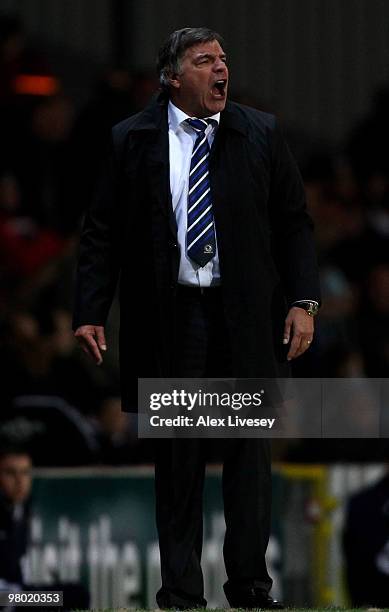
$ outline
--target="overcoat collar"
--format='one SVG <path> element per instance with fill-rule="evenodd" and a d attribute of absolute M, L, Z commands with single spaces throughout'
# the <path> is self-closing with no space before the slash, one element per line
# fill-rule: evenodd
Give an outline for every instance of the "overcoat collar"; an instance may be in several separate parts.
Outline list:
<path fill-rule="evenodd" d="M 162 131 L 167 130 L 167 110 L 168 98 L 164 93 L 160 93 L 154 96 L 146 108 L 138 114 L 133 124 L 130 129 L 131 132 L 146 131 Z M 239 111 L 237 106 L 234 102 L 227 101 L 225 109 L 221 113 L 220 128 L 225 129 L 229 129 L 237 131 L 244 135 L 247 135 L 247 122 Z"/>

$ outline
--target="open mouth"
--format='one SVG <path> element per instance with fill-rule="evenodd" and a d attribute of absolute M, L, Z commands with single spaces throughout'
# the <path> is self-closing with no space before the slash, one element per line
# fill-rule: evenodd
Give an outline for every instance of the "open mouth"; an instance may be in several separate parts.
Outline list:
<path fill-rule="evenodd" d="M 225 92 L 227 83 L 227 79 L 221 79 L 217 81 L 216 81 L 213 86 L 211 90 L 213 96 L 221 99 L 225 97 Z"/>

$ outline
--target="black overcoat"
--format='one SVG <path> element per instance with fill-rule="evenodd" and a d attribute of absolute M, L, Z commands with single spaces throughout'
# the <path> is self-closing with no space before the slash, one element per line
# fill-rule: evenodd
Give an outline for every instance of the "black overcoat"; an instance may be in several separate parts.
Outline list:
<path fill-rule="evenodd" d="M 317 267 L 312 234 L 312 223 L 306 211 L 304 191 L 300 174 L 280 131 L 274 116 L 236 103 L 228 102 L 223 112 L 210 155 L 210 175 L 222 281 L 223 304 L 232 350 L 234 373 L 237 377 L 269 377 L 286 375 L 286 350 L 282 343 L 284 322 L 288 307 L 295 299 L 320 299 Z M 169 180 L 169 147 L 166 97 L 160 95 L 143 111 L 113 127 L 111 152 L 94 199 L 86 215 L 80 245 L 73 327 L 88 324 L 105 325 L 119 276 L 121 309 L 120 352 L 123 409 L 131 410 L 135 408 L 134 393 L 138 377 L 168 377 L 174 375 L 171 366 L 175 327 L 175 301 L 179 262 L 176 225 L 172 207 Z"/>

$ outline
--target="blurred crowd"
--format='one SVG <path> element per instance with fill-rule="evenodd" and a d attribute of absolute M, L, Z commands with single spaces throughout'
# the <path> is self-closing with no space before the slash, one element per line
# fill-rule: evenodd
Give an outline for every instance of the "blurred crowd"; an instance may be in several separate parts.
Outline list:
<path fill-rule="evenodd" d="M 122 69 L 106 69 L 83 107 L 69 95 L 47 49 L 32 44 L 18 17 L 1 16 L 0 27 L 0 293 L 2 409 L 0 437 L 26 445 L 36 465 L 124 464 L 150 461 L 149 445 L 137 439 L 136 422 L 120 409 L 116 344 L 117 307 L 115 303 L 108 326 L 109 350 L 102 367 L 97 368 L 78 348 L 71 330 L 72 293 L 79 232 L 85 210 L 100 170 L 111 125 L 143 108 L 158 85 L 154 72 L 132 73 Z M 368 115 L 360 121 L 337 149 L 313 139 L 302 138 L 298 131 L 285 128 L 291 148 L 297 156 L 305 183 L 309 209 L 315 223 L 321 273 L 323 300 L 315 341 L 309 352 L 292 366 L 299 377 L 385 377 L 389 364 L 389 158 L 385 150 L 389 134 L 389 89 L 383 87 L 373 100 Z M 337 460 L 380 460 L 387 453 L 383 443 L 326 440 L 281 445 L 279 458 L 312 461 Z M 250 97 L 236 93 L 232 98 L 252 104 Z"/>

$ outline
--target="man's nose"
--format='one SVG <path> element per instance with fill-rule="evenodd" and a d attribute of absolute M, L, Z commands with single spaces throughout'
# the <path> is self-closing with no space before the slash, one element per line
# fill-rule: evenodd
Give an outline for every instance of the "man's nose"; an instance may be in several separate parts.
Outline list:
<path fill-rule="evenodd" d="M 225 62 L 220 59 L 217 59 L 215 62 L 214 66 L 214 70 L 219 73 L 227 74 L 228 72 L 227 66 L 226 66 Z"/>

